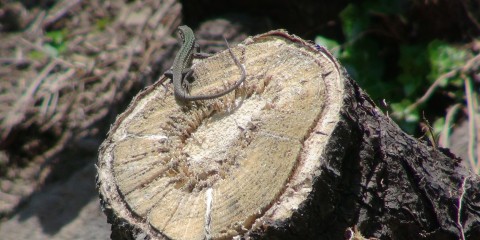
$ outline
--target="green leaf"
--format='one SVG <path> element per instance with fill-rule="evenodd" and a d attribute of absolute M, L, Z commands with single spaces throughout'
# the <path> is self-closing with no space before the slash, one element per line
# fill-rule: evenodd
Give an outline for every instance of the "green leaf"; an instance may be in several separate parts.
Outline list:
<path fill-rule="evenodd" d="M 322 36 L 317 36 L 315 39 L 315 43 L 319 45 L 324 46 L 329 50 L 330 50 L 335 57 L 337 57 L 339 56 L 340 46 L 338 42 L 332 39 L 327 38 Z"/>
<path fill-rule="evenodd" d="M 380 51 L 378 43 L 373 39 L 361 39 L 353 43 L 355 44 L 346 45 L 340 56 L 340 59 L 342 63 L 346 68 L 352 77 L 359 83 L 361 87 L 365 89 L 373 99 L 385 98 L 385 95 L 389 94 L 393 89 L 391 83 L 383 82 L 383 77 L 385 69 L 385 61 L 378 55 Z"/>
<path fill-rule="evenodd" d="M 40 60 L 46 57 L 44 52 L 36 50 L 35 50 L 28 52 L 28 57 L 33 60 Z"/>
<path fill-rule="evenodd" d="M 434 123 L 433 124 L 432 129 L 433 127 L 433 134 L 434 132 L 435 136 L 437 136 L 441 133 L 444 127 L 445 123 L 445 118 L 443 117 L 439 117 L 441 118 L 436 119 Z"/>
<path fill-rule="evenodd" d="M 47 32 L 46 36 L 51 39 L 51 42 L 46 43 L 43 47 L 45 51 L 47 51 L 50 55 L 54 56 L 58 56 L 59 54 L 64 52 L 67 48 L 67 37 L 68 31 L 65 29 L 61 30 L 59 30 Z"/>
<path fill-rule="evenodd" d="M 408 133 L 413 134 L 418 124 L 420 117 L 418 109 L 414 109 L 411 111 L 407 111 L 408 107 L 413 103 L 408 99 L 404 99 L 400 102 L 390 104 L 392 110 L 393 110 L 392 116 L 402 129 Z"/>
<path fill-rule="evenodd" d="M 95 23 L 95 26 L 97 30 L 101 31 L 105 30 L 106 26 L 110 24 L 111 23 L 111 19 L 107 17 L 103 17 L 105 18 L 98 19 Z"/>
<path fill-rule="evenodd" d="M 439 40 L 435 40 L 430 42 L 428 46 L 428 54 L 431 71 L 428 75 L 429 82 L 434 82 L 437 78 L 446 73 L 452 70 L 463 66 L 467 60 L 470 55 L 466 50 L 452 45 L 448 43 Z M 448 79 L 444 79 L 446 80 L 441 83 L 441 86 L 446 86 L 448 83 Z"/>
<path fill-rule="evenodd" d="M 423 91 L 425 86 L 428 82 L 425 76 L 430 72 L 427 55 L 425 51 L 425 45 L 400 45 L 400 56 L 398 62 L 399 68 L 401 69 L 401 73 L 398 75 L 397 80 L 403 87 L 404 93 L 407 98 L 415 97 Z"/>
<path fill-rule="evenodd" d="M 357 5 L 353 4 L 349 4 L 345 9 L 341 11 L 339 15 L 342 23 L 343 32 L 347 39 L 347 41 L 350 41 L 357 37 L 357 36 L 369 26 L 369 18 L 367 18 L 365 14 Z"/>
<path fill-rule="evenodd" d="M 51 39 L 53 44 L 60 44 L 64 41 L 65 37 L 63 31 L 51 31 L 46 33 L 46 36 Z"/>

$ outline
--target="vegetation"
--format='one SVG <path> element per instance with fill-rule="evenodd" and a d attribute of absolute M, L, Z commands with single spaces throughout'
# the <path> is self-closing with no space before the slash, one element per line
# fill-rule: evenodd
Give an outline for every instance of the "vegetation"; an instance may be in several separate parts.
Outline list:
<path fill-rule="evenodd" d="M 340 60 L 352 76 L 368 93 L 400 126 L 406 132 L 413 135 L 427 137 L 433 146 L 437 146 L 441 134 L 440 146 L 448 147 L 448 136 L 454 122 L 461 118 L 474 119 L 478 97 L 478 92 L 474 91 L 474 84 L 480 61 L 478 53 L 478 39 L 458 39 L 450 40 L 443 37 L 431 36 L 427 38 L 416 37 L 412 26 L 417 24 L 412 17 L 406 17 L 411 9 L 401 1 L 365 1 L 360 4 L 350 4 L 340 13 L 340 17 L 345 38 L 342 43 L 320 36 L 316 37 L 316 43 L 327 46 Z M 475 145 L 478 140 L 475 133 L 478 128 L 474 121 L 469 121 L 470 128 L 469 159 L 471 165 L 479 173 L 480 166 L 475 149 Z M 465 109 L 467 117 L 457 113 L 461 109 Z"/>

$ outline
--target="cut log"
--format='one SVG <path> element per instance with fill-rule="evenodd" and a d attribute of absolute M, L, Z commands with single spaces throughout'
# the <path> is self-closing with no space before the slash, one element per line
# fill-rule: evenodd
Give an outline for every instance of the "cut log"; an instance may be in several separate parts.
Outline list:
<path fill-rule="evenodd" d="M 389 117 L 385 116 L 356 84 L 328 51 L 283 31 L 273 31 L 249 39 L 232 49 L 248 72 L 246 82 L 236 91 L 218 99 L 184 103 L 174 100 L 171 84 L 162 79 L 139 94 L 124 113 L 118 116 L 99 152 L 97 184 L 103 209 L 112 225 L 113 239 L 309 239 L 349 239 L 353 234 L 384 239 L 480 239 L 480 178 L 465 169 L 461 161 L 447 150 L 430 146 L 404 133 Z M 235 83 L 241 73 L 226 51 L 195 63 L 193 67 L 195 80 L 191 87 L 191 95 L 216 93 Z"/>

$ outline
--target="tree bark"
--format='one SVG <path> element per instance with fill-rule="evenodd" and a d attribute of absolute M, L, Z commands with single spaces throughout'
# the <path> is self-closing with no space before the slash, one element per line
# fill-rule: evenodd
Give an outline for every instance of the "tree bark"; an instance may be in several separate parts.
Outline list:
<path fill-rule="evenodd" d="M 119 116 L 99 151 L 97 184 L 103 209 L 112 225 L 112 239 L 227 239 L 234 238 L 273 239 L 349 239 L 352 234 L 383 239 L 480 239 L 480 178 L 465 169 L 461 161 L 447 150 L 431 146 L 404 133 L 389 117 L 384 115 L 358 86 L 327 50 L 282 31 L 272 31 L 249 39 L 232 50 L 247 69 L 247 82 L 233 93 L 218 99 L 186 103 L 176 102 L 172 93 L 172 86 L 163 79 L 140 93 L 125 112 Z M 215 93 L 231 85 L 241 74 L 226 51 L 193 65 L 195 80 L 191 95 Z"/>

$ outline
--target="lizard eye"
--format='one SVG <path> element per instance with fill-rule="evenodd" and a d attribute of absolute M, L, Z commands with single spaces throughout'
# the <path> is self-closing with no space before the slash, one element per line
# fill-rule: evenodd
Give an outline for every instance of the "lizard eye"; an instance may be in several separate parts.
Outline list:
<path fill-rule="evenodd" d="M 183 32 L 179 30 L 178 33 L 178 34 L 182 40 L 184 40 L 184 36 Z"/>

